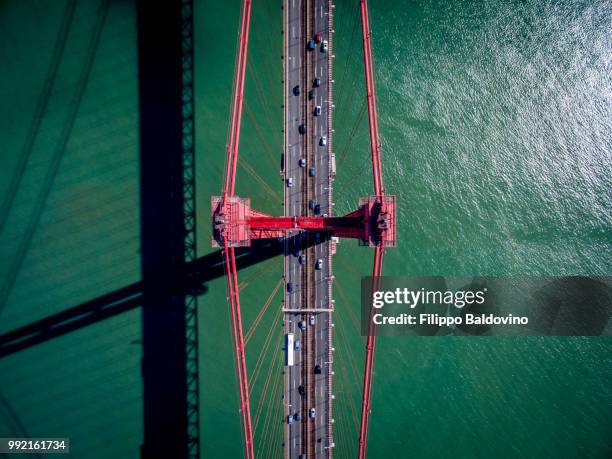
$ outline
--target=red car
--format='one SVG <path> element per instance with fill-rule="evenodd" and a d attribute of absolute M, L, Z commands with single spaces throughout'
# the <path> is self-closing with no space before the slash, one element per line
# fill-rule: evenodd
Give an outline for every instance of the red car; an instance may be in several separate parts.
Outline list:
<path fill-rule="evenodd" d="M 322 35 L 321 32 L 320 32 L 315 35 L 315 41 L 316 43 L 320 43 L 322 39 Z"/>

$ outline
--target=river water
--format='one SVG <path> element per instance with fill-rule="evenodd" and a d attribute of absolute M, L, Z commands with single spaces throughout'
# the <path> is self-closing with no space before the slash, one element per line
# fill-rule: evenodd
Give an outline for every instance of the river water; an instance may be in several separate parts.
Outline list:
<path fill-rule="evenodd" d="M 610 171 L 612 146 L 612 72 L 612 3 L 605 1 L 432 1 L 372 0 L 370 11 L 386 192 L 398 195 L 398 248 L 386 251 L 385 274 L 400 275 L 610 275 L 612 270 L 612 178 Z M 522 338 L 382 337 L 377 348 L 369 446 L 370 457 L 609 457 L 612 453 L 612 363 L 609 338 Z M 238 194 L 251 196 L 253 207 L 274 214 L 281 213 L 282 183 L 278 174 L 282 144 L 282 79 L 281 12 L 278 1 L 254 2 L 241 152 L 245 165 L 239 167 Z M 209 213 L 208 197 L 221 188 L 239 4 L 206 1 L 197 7 L 198 195 L 200 216 Z M 358 198 L 372 191 L 364 85 L 357 1 L 337 2 L 333 45 L 335 86 L 334 147 L 339 166 L 334 192 L 337 215 L 353 210 Z M 359 278 L 371 272 L 372 250 L 342 240 L 335 262 L 335 417 L 336 457 L 355 457 L 364 348 L 359 333 Z M 225 285 L 221 279 L 210 283 L 201 301 L 202 441 L 208 456 L 240 455 L 240 428 Z M 247 346 L 248 365 L 253 377 L 252 415 L 256 418 L 255 440 L 262 455 L 282 455 L 281 370 L 281 328 L 278 316 L 281 286 Z M 240 271 L 246 331 L 283 274 L 280 258 Z M 199 240 L 202 253 L 209 251 L 209 224 L 202 220 Z"/>

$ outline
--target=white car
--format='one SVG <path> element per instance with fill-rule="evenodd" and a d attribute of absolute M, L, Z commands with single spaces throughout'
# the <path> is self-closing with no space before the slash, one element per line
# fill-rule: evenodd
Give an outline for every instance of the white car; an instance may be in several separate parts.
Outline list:
<path fill-rule="evenodd" d="M 291 177 L 287 179 L 287 187 L 293 187 L 294 183 L 294 181 L 293 177 Z"/>
<path fill-rule="evenodd" d="M 306 165 L 306 160 L 304 158 L 300 158 L 298 162 L 299 166 L 300 167 L 304 168 Z"/>
<path fill-rule="evenodd" d="M 317 270 L 321 270 L 322 269 L 322 265 L 323 261 L 322 259 L 317 259 L 315 266 L 316 271 Z"/>
<path fill-rule="evenodd" d="M 321 147 L 322 146 L 326 146 L 327 142 L 326 136 L 322 136 L 319 143 Z"/>
<path fill-rule="evenodd" d="M 315 408 L 314 407 L 309 410 L 309 417 L 311 418 L 315 418 L 316 414 Z"/>
<path fill-rule="evenodd" d="M 309 323 L 311 326 L 315 325 L 315 317 L 316 316 L 312 315 L 309 318 Z"/>
<path fill-rule="evenodd" d="M 320 51 L 324 53 L 328 51 L 328 41 L 326 40 L 324 40 L 321 45 Z"/>

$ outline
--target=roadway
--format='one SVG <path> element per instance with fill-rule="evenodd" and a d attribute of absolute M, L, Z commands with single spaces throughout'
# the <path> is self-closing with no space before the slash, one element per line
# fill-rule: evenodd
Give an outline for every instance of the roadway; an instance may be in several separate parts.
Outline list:
<path fill-rule="evenodd" d="M 332 176 L 330 172 L 331 132 L 331 60 L 330 5 L 329 0 L 286 0 L 284 4 L 285 122 L 284 176 L 285 196 L 285 215 L 315 215 L 308 203 L 312 200 L 320 206 L 320 214 L 331 214 Z M 285 457 L 298 458 L 304 453 L 307 457 L 327 457 L 332 443 L 331 428 L 331 313 L 331 246 L 325 235 L 303 234 L 308 238 L 319 238 L 321 242 L 299 252 L 302 257 L 301 263 L 295 247 L 286 246 L 285 269 L 286 285 L 292 284 L 292 292 L 285 291 L 284 307 L 291 310 L 308 310 L 303 312 L 287 312 L 284 316 L 285 333 L 293 333 L 296 341 L 300 340 L 300 349 L 294 352 L 294 366 L 285 366 Z M 321 43 L 317 43 L 314 50 L 307 50 L 307 42 L 321 32 Z M 321 52 L 321 46 L 325 39 L 329 44 L 328 52 Z M 300 421 L 287 422 L 288 416 L 300 415 Z M 320 116 L 313 116 L 316 105 L 322 108 Z M 314 87 L 314 77 L 320 77 L 320 87 Z M 299 320 L 307 324 L 304 331 L 298 327 Z M 309 418 L 309 410 L 315 407 L 315 418 Z M 327 146 L 319 145 L 323 136 L 327 139 Z M 315 365 L 320 365 L 321 373 L 315 375 Z M 315 269 L 316 260 L 321 260 L 321 269 Z M 305 167 L 299 167 L 300 158 L 306 161 Z M 314 178 L 309 175 L 310 167 L 314 167 Z M 292 187 L 286 186 L 289 179 L 294 183 Z M 300 386 L 304 388 L 304 394 L 299 393 Z M 310 325 L 311 315 L 316 323 Z M 304 132 L 300 134 L 300 126 L 304 126 Z M 312 89 L 313 97 L 308 96 Z"/>

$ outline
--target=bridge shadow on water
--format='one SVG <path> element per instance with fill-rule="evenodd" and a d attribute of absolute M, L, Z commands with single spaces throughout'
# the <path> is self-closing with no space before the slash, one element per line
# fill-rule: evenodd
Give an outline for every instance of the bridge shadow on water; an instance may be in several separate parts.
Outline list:
<path fill-rule="evenodd" d="M 142 306 L 143 282 L 139 281 L 101 296 L 0 335 L 0 358 L 45 342 L 49 340 L 136 308 Z M 225 275 L 222 252 L 219 250 L 199 258 L 187 266 L 183 275 L 175 278 L 174 292 L 178 294 L 189 292 L 200 295 L 205 294 L 208 288 L 206 283 Z M 259 240 L 253 242 L 252 247 L 236 249 L 236 260 L 238 271 L 281 255 L 285 254 L 285 242 L 276 240 Z M 296 236 L 288 239 L 288 248 L 298 247 L 302 249 L 314 245 L 314 242 Z"/>

